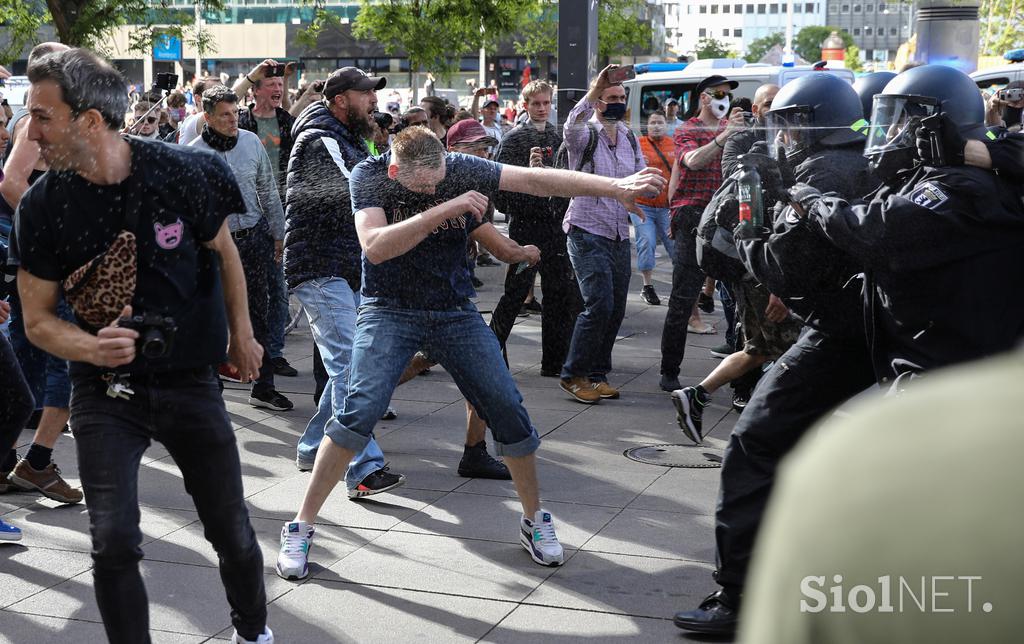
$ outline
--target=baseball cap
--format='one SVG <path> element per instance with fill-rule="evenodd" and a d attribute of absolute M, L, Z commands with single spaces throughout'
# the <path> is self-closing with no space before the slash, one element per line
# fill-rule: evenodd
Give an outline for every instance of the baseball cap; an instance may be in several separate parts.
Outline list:
<path fill-rule="evenodd" d="M 326 99 L 330 100 L 339 94 L 349 89 L 359 91 L 372 90 L 382 90 L 386 85 L 386 77 L 370 77 L 359 69 L 354 67 L 343 67 L 331 73 L 327 79 L 324 87 L 323 94 Z"/>
<path fill-rule="evenodd" d="M 493 99 L 489 99 L 484 102 L 484 103 L 482 107 L 485 108 L 490 107 L 488 106 L 493 105 L 500 108 L 500 104 L 497 100 Z"/>
<path fill-rule="evenodd" d="M 447 130 L 447 141 L 449 146 L 461 144 L 479 143 L 494 147 L 498 142 L 494 137 L 489 135 L 482 125 L 478 121 L 468 118 L 456 122 Z"/>
<path fill-rule="evenodd" d="M 714 87 L 719 85 L 728 84 L 732 90 L 738 88 L 738 81 L 731 80 L 721 75 L 712 75 L 699 82 L 695 89 L 695 93 L 698 94 L 710 87 Z"/>
<path fill-rule="evenodd" d="M 666 106 L 675 104 L 678 105 L 679 101 L 675 98 L 670 98 L 666 100 L 665 104 Z"/>

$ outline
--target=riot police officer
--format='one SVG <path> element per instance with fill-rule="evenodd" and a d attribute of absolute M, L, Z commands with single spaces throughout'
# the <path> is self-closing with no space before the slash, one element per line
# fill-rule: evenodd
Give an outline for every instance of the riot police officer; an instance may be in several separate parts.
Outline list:
<path fill-rule="evenodd" d="M 866 74 L 857 78 L 852 87 L 857 93 L 862 103 L 864 119 L 870 119 L 872 112 L 874 96 L 882 91 L 891 80 L 896 77 L 895 73 L 888 71 L 879 71 Z"/>
<path fill-rule="evenodd" d="M 862 324 L 859 323 L 862 299 L 856 275 L 862 270 L 854 258 L 838 250 L 786 207 L 777 218 L 772 231 L 757 231 L 743 225 L 735 230 L 737 249 L 746 267 L 770 292 L 777 294 L 806 325 L 797 341 L 762 378 L 734 429 L 725 452 L 716 522 L 717 570 L 714 576 L 721 589 L 705 599 L 697 609 L 675 614 L 674 623 L 682 629 L 706 633 L 728 633 L 734 630 L 754 540 L 773 484 L 777 464 L 817 420 L 850 397 L 875 384 Z M 862 153 L 865 140 L 862 105 L 852 86 L 834 75 L 823 73 L 805 76 L 782 87 L 766 117 L 768 151 L 802 187 L 795 197 L 802 198 L 806 192 L 827 193 L 846 199 L 862 198 L 877 187 Z"/>
<path fill-rule="evenodd" d="M 854 204 L 840 197 L 807 195 L 797 209 L 833 243 L 863 264 L 866 276 L 864 313 L 875 370 L 883 383 L 903 375 L 975 359 L 1012 348 L 1024 333 L 1024 257 L 1024 208 L 1015 187 L 994 172 L 970 165 L 934 167 L 922 163 L 917 146 L 919 132 L 944 116 L 965 141 L 986 141 L 983 101 L 970 77 L 949 67 L 928 64 L 897 75 L 875 99 L 870 132 L 865 154 L 884 185 L 868 203 Z"/>

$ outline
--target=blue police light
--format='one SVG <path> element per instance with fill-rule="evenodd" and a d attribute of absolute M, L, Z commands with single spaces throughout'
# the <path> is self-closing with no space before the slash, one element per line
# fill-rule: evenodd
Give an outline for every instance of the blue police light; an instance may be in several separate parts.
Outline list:
<path fill-rule="evenodd" d="M 688 63 L 680 63 L 654 62 L 652 63 L 642 63 L 634 66 L 635 72 L 639 74 L 657 72 L 662 72 L 681 71 L 687 67 Z"/>
<path fill-rule="evenodd" d="M 1024 48 L 1019 48 L 1017 49 L 1010 50 L 1003 54 L 1004 59 L 1010 62 L 1016 63 L 1020 62 L 1024 62 Z"/>

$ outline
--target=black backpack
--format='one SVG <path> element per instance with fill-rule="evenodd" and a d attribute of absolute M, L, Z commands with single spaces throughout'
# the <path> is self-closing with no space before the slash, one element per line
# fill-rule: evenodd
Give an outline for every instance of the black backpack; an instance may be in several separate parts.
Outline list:
<path fill-rule="evenodd" d="M 598 127 L 593 123 L 588 121 L 586 125 L 588 132 L 588 141 L 580 158 L 574 168 L 569 166 L 568 154 L 569 150 L 567 142 L 563 140 L 555 155 L 552 167 L 557 168 L 592 173 L 594 157 L 598 143 Z M 551 197 L 550 199 L 554 212 L 564 214 L 571 199 L 562 197 Z M 627 137 L 633 150 L 634 156 L 639 156 L 639 144 L 632 130 L 627 130 Z M 589 170 L 583 170 L 589 165 Z"/>
<path fill-rule="evenodd" d="M 719 211 L 723 209 L 738 209 L 737 188 L 738 172 L 724 180 L 714 194 L 703 212 L 696 230 L 696 254 L 698 263 L 703 272 L 711 278 L 728 282 L 738 281 L 748 273 L 740 258 L 736 248 L 732 231 L 718 224 Z"/>

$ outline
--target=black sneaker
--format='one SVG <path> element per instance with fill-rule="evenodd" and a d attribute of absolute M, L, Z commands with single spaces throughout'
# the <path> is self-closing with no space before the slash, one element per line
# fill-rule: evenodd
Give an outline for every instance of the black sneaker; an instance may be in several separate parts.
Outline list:
<path fill-rule="evenodd" d="M 661 390 L 671 393 L 672 392 L 681 389 L 681 384 L 677 376 L 674 377 L 662 374 L 660 379 L 659 386 Z"/>
<path fill-rule="evenodd" d="M 653 285 L 643 285 L 641 293 L 641 297 L 648 305 L 660 305 L 661 301 L 655 291 Z"/>
<path fill-rule="evenodd" d="M 714 357 L 723 359 L 731 355 L 735 352 L 732 345 L 728 342 L 709 349 L 709 353 Z"/>
<path fill-rule="evenodd" d="M 354 488 L 348 490 L 348 495 L 350 499 L 360 498 L 385 492 L 401 486 L 405 481 L 405 476 L 400 474 L 393 474 L 388 472 L 388 465 L 367 476 Z"/>
<path fill-rule="evenodd" d="M 298 375 L 298 371 L 293 367 L 289 363 L 283 356 L 271 359 L 275 375 L 286 377 L 295 377 Z"/>
<path fill-rule="evenodd" d="M 731 635 L 736 632 L 739 612 L 737 604 L 723 590 L 719 590 L 705 598 L 696 610 L 679 612 L 674 615 L 673 622 L 679 628 L 698 633 L 722 635 Z"/>
<path fill-rule="evenodd" d="M 461 460 L 458 467 L 458 473 L 460 477 L 502 480 L 511 480 L 511 475 L 507 467 L 504 463 L 490 455 L 487 451 L 485 441 L 475 446 L 466 446 Z"/>
<path fill-rule="evenodd" d="M 524 308 L 531 313 L 543 314 L 543 308 L 541 302 L 535 299 L 529 302 L 524 304 L 523 307 Z"/>
<path fill-rule="evenodd" d="M 732 406 L 735 411 L 739 413 L 743 412 L 749 400 L 749 393 L 744 391 L 734 390 L 732 398 Z"/>
<path fill-rule="evenodd" d="M 485 283 L 474 275 L 471 275 L 471 280 L 474 287 L 478 288 L 483 286 L 484 284 Z"/>
<path fill-rule="evenodd" d="M 700 444 L 703 440 L 702 429 L 702 418 L 703 410 L 710 400 L 710 396 L 701 396 L 700 392 L 694 387 L 687 387 L 676 391 L 671 394 L 672 401 L 677 411 L 677 421 L 686 436 L 696 444 Z"/>
<path fill-rule="evenodd" d="M 476 259 L 477 266 L 482 267 L 490 267 L 497 266 L 500 264 L 494 260 L 490 255 L 479 255 Z"/>
<path fill-rule="evenodd" d="M 392 407 L 388 406 L 386 410 L 382 416 L 380 420 L 385 421 L 389 421 L 397 419 L 398 415 L 396 410 Z"/>
<path fill-rule="evenodd" d="M 707 295 L 702 291 L 698 293 L 697 307 L 702 311 L 709 314 L 713 312 L 715 308 L 713 296 Z"/>
<path fill-rule="evenodd" d="M 270 409 L 276 411 L 290 411 L 294 406 L 290 400 L 275 389 L 267 389 L 265 390 L 253 390 L 250 395 L 248 402 L 253 407 Z"/>

